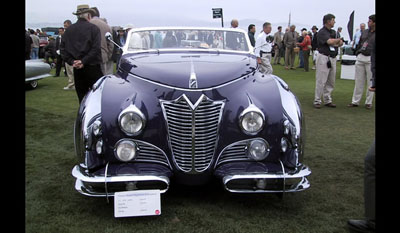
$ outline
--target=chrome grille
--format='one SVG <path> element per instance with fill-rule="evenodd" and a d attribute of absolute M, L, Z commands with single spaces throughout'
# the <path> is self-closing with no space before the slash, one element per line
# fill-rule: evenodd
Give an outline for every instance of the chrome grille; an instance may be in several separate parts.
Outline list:
<path fill-rule="evenodd" d="M 197 102 L 193 105 L 185 94 L 173 101 L 161 101 L 162 106 L 168 129 L 169 141 L 175 163 L 182 171 L 193 173 L 201 172 L 207 169 L 211 163 L 215 150 L 218 137 L 218 126 L 220 122 L 224 103 L 223 101 L 214 101 L 202 95 Z"/>
<path fill-rule="evenodd" d="M 139 152 L 137 157 L 134 161 L 143 162 L 150 162 L 163 164 L 169 167 L 170 167 L 170 165 L 164 152 L 159 148 L 154 145 L 151 144 L 143 141 L 136 140 L 134 141 L 138 144 Z"/>

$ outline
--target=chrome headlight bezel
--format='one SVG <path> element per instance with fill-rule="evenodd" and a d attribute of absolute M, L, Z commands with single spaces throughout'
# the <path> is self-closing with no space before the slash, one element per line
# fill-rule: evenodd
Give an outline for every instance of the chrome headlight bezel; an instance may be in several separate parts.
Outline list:
<path fill-rule="evenodd" d="M 146 123 L 146 119 L 143 113 L 134 105 L 130 105 L 122 111 L 121 112 L 118 117 L 118 123 L 120 128 L 126 135 L 131 136 L 136 136 L 140 134 L 143 130 L 145 127 Z M 133 121 L 135 119 L 133 118 L 139 119 L 140 123 L 140 127 L 138 129 L 134 130 L 130 130 L 126 125 L 127 124 L 123 122 L 129 121 Z M 131 119 L 126 120 L 124 119 L 129 118 Z"/>
<path fill-rule="evenodd" d="M 264 113 L 257 107 L 253 104 L 252 103 L 249 107 L 242 111 L 242 112 L 239 116 L 239 125 L 241 129 L 244 133 L 248 135 L 253 136 L 257 134 L 264 129 L 264 127 L 266 122 Z M 261 120 L 262 122 L 258 124 L 257 128 L 251 131 L 244 121 L 244 120 L 249 117 L 254 118 L 259 118 L 255 121 L 259 121 Z"/>
<path fill-rule="evenodd" d="M 260 161 L 265 160 L 268 156 L 270 152 L 270 148 L 269 144 L 266 140 L 262 139 L 254 139 L 249 142 L 247 148 L 247 154 L 248 158 L 254 161 Z M 262 146 L 263 151 L 264 149 L 264 154 L 260 157 L 258 157 L 252 153 L 255 150 L 260 150 L 260 149 L 256 147 Z"/>
<path fill-rule="evenodd" d="M 101 122 L 100 118 L 97 119 L 92 123 L 91 128 L 92 126 L 92 131 L 95 137 L 96 136 L 101 136 L 102 133 Z"/>
<path fill-rule="evenodd" d="M 125 139 L 120 139 L 115 145 L 114 152 L 117 159 L 123 162 L 128 162 L 133 160 L 137 157 L 138 151 L 138 146 L 133 140 Z M 122 154 L 121 155 L 123 149 L 129 149 L 131 150 L 130 155 L 126 158 L 123 157 Z M 124 147 L 126 148 L 121 148 Z"/>

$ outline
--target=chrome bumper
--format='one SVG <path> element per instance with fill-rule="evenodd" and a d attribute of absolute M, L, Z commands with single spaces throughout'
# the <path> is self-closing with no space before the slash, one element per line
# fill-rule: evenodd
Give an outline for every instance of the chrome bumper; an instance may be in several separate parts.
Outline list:
<path fill-rule="evenodd" d="M 230 192 L 237 193 L 274 193 L 295 192 L 302 191 L 309 188 L 310 184 L 306 176 L 311 175 L 311 171 L 306 165 L 301 165 L 295 172 L 291 173 L 284 172 L 278 173 L 273 174 L 263 173 L 253 173 L 229 175 L 224 176 L 222 180 L 225 189 Z"/>
<path fill-rule="evenodd" d="M 76 179 L 75 185 L 75 189 L 80 193 L 87 196 L 98 197 L 110 197 L 114 196 L 114 193 L 118 191 L 137 190 L 142 190 L 148 188 L 139 188 L 140 185 L 146 183 L 150 183 L 151 187 L 147 189 L 160 189 L 160 193 L 164 193 L 168 190 L 170 181 L 167 176 L 147 175 L 129 175 L 107 176 L 98 176 L 89 174 L 84 171 L 77 165 L 72 169 L 72 174 Z"/>

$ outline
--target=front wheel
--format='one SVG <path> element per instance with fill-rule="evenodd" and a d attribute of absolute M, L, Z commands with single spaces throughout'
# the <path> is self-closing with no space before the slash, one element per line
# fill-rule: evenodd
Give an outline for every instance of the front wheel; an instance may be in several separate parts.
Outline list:
<path fill-rule="evenodd" d="M 38 83 L 35 79 L 34 81 L 32 81 L 28 83 L 25 84 L 26 88 L 29 90 L 35 89 L 38 85 Z"/>
<path fill-rule="evenodd" d="M 31 82 L 30 81 L 30 85 L 32 89 L 34 89 L 38 86 L 38 82 L 36 80 Z"/>

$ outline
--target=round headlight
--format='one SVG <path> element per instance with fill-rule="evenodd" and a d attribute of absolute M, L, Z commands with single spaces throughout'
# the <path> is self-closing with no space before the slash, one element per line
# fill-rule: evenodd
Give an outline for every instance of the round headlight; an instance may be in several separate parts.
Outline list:
<path fill-rule="evenodd" d="M 264 120 L 261 114 L 257 112 L 253 111 L 252 111 L 245 113 L 241 119 L 240 125 L 241 123 L 241 128 L 246 132 L 250 134 L 254 134 L 257 133 L 262 130 L 262 128 L 264 124 Z"/>
<path fill-rule="evenodd" d="M 98 136 L 101 132 L 101 122 L 98 120 L 97 120 L 93 123 L 92 127 L 92 131 L 95 136 Z"/>
<path fill-rule="evenodd" d="M 258 139 L 251 141 L 248 147 L 248 157 L 253 160 L 258 161 L 265 159 L 269 154 L 269 150 L 270 151 L 268 143 L 266 141 Z"/>
<path fill-rule="evenodd" d="M 286 152 L 288 147 L 288 143 L 289 144 L 287 139 L 283 137 L 282 139 L 281 137 L 281 150 L 282 152 Z"/>
<path fill-rule="evenodd" d="M 138 113 L 132 112 L 124 112 L 120 117 L 120 124 L 121 128 L 126 134 L 131 135 L 137 135 L 141 132 L 144 127 L 144 119 Z"/>
<path fill-rule="evenodd" d="M 119 142 L 118 141 L 116 148 L 116 154 L 118 159 L 125 162 L 129 161 L 135 158 L 137 153 L 137 148 L 136 144 L 132 141 L 128 140 L 123 140 Z"/>
<path fill-rule="evenodd" d="M 97 140 L 96 146 L 96 150 L 97 154 L 101 154 L 103 150 L 103 142 L 101 138 L 98 142 Z"/>

